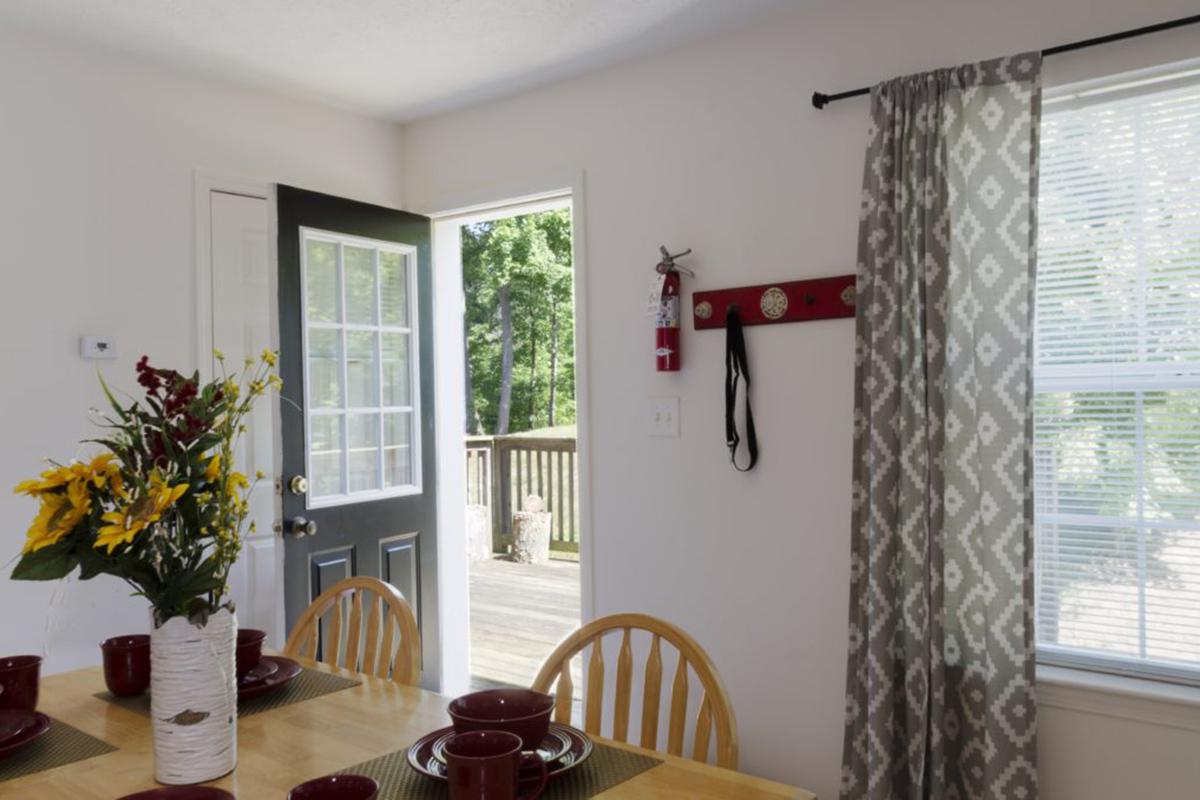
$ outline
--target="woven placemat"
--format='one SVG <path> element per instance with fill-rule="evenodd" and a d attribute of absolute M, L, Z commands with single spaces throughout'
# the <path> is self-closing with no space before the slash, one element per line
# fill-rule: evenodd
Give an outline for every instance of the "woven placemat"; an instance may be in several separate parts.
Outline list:
<path fill-rule="evenodd" d="M 360 681 L 311 669 L 305 667 L 297 677 L 277 690 L 239 701 L 238 708 L 238 717 L 245 717 L 293 704 L 359 685 Z M 100 692 L 93 696 L 148 717 L 150 713 L 150 698 L 148 693 L 132 697 L 119 697 L 107 692 Z"/>
<path fill-rule="evenodd" d="M 541 800 L 586 800 L 662 763 L 660 759 L 596 743 L 592 755 L 578 767 L 551 779 Z M 345 769 L 340 773 L 365 775 L 373 778 L 381 784 L 378 800 L 444 800 L 449 796 L 446 784 L 435 781 L 419 773 L 408 764 L 406 748 Z"/>
<path fill-rule="evenodd" d="M 0 783 L 9 780 L 112 752 L 118 748 L 58 720 L 52 718 L 49 730 L 36 741 L 0 759 Z"/>

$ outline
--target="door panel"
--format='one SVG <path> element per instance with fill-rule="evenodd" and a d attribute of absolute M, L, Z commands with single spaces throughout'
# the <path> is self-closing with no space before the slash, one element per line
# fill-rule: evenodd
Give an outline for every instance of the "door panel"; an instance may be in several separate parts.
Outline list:
<path fill-rule="evenodd" d="M 208 236 L 211 285 L 211 341 L 205 343 L 204 351 L 210 355 L 215 347 L 223 352 L 228 370 L 240 369 L 244 357 L 256 357 L 265 349 L 273 348 L 275 284 L 270 249 L 270 206 L 267 198 L 212 190 L 208 194 Z M 251 492 L 249 517 L 257 530 L 244 536 L 243 553 L 230 572 L 230 590 L 242 626 L 267 630 L 272 647 L 283 645 L 283 616 L 278 607 L 278 593 L 282 577 L 282 549 L 272 529 L 278 514 L 278 500 L 268 477 Z M 271 395 L 263 397 L 246 420 L 247 429 L 235 451 L 236 468 L 244 474 L 274 476 L 277 471 L 277 404 Z M 207 365 L 211 374 L 219 374 L 220 365 L 213 360 Z"/>
<path fill-rule="evenodd" d="M 376 576 L 396 586 L 416 610 L 421 631 L 425 685 L 434 685 L 438 671 L 436 580 L 436 496 L 433 405 L 432 304 L 429 219 L 416 215 L 280 185 L 278 192 L 280 371 L 282 377 L 283 499 L 286 610 L 289 628 L 316 595 L 343 576 Z M 315 525 L 315 534 L 302 536 L 298 518 Z"/>

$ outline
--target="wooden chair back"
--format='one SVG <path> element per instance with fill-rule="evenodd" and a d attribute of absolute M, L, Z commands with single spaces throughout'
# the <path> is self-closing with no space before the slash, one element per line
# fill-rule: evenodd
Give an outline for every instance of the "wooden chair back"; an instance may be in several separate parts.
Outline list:
<path fill-rule="evenodd" d="M 389 678 L 401 685 L 416 685 L 420 679 L 420 637 L 415 616 L 410 605 L 394 586 L 372 577 L 354 577 L 340 580 L 316 598 L 305 611 L 289 635 L 283 653 L 288 656 L 315 659 L 320 645 L 320 660 L 327 664 L 382 678 Z M 321 621 L 328 613 L 330 617 L 326 637 L 321 637 Z"/>
<path fill-rule="evenodd" d="M 671 685 L 667 743 L 667 753 L 679 756 L 683 755 L 688 706 L 689 668 L 694 672 L 703 691 L 696 716 L 691 759 L 706 763 L 713 731 L 716 738 L 715 764 L 736 770 L 738 762 L 738 740 L 735 716 L 727 693 L 711 659 L 699 644 L 683 630 L 668 622 L 644 614 L 617 614 L 595 620 L 583 626 L 564 640 L 547 659 L 531 688 L 556 695 L 555 720 L 570 723 L 574 690 L 570 667 L 572 658 L 590 646 L 587 662 L 587 693 L 584 706 L 584 729 L 588 734 L 600 735 L 606 667 L 601 643 L 606 634 L 621 632 L 621 645 L 617 656 L 611 738 L 619 742 L 628 742 L 633 671 L 632 630 L 642 630 L 652 635 L 644 672 L 639 745 L 644 748 L 658 751 L 659 719 L 662 691 L 662 645 L 664 641 L 678 652 L 678 662 Z"/>

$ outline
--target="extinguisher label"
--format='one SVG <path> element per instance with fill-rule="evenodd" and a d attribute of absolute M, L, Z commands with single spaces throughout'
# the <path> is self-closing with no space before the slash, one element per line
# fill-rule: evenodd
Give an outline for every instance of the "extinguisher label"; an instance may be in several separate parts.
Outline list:
<path fill-rule="evenodd" d="M 666 347 L 660 347 L 655 350 L 656 357 L 663 358 L 667 357 L 673 354 L 674 350 L 670 348 Z"/>
<path fill-rule="evenodd" d="M 679 295 L 670 295 L 668 296 L 662 296 L 658 305 L 658 309 L 656 317 L 656 327 L 661 328 L 677 328 L 680 324 L 680 299 Z"/>
<path fill-rule="evenodd" d="M 652 282 L 647 299 L 646 313 L 650 316 L 657 317 L 659 313 L 661 299 L 666 278 L 665 274 L 658 274 Z"/>

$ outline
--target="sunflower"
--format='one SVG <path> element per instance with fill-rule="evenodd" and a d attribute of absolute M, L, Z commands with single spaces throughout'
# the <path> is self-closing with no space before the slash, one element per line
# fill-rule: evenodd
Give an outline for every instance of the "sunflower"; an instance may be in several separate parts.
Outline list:
<path fill-rule="evenodd" d="M 75 482 L 90 483 L 100 490 L 110 485 L 116 495 L 123 495 L 123 482 L 119 466 L 114 461 L 113 453 L 104 453 L 95 457 L 89 463 L 75 462 L 67 465 L 57 466 L 42 472 L 40 478 L 23 481 L 14 488 L 14 493 L 32 496 L 39 496 L 59 491 Z"/>
<path fill-rule="evenodd" d="M 156 475 L 151 478 L 151 484 L 144 495 L 123 508 L 103 514 L 101 518 L 106 524 L 99 529 L 94 548 L 107 547 L 107 553 L 111 554 L 119 544 L 129 544 L 137 534 L 160 519 L 165 511 L 169 509 L 188 489 L 188 484 L 181 484 L 171 487 L 160 476 Z"/>
<path fill-rule="evenodd" d="M 22 554 L 28 554 L 57 543 L 70 533 L 87 515 L 91 506 L 91 499 L 85 482 L 75 481 L 68 484 L 66 493 L 47 492 L 40 495 L 41 503 L 39 511 L 27 533 L 27 539 L 22 550 Z"/>

